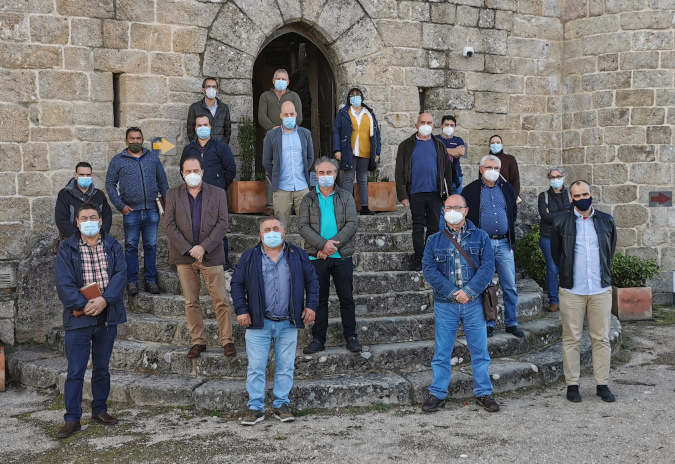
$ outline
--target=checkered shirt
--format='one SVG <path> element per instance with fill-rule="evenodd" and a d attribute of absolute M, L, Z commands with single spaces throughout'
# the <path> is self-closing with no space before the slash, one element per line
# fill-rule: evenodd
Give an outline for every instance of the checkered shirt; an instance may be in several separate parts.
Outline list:
<path fill-rule="evenodd" d="M 79 243 L 79 251 L 81 263 L 81 269 L 84 286 L 94 283 L 97 283 L 102 293 L 106 290 L 109 283 L 108 268 L 108 263 L 104 245 L 99 237 L 97 244 L 93 247 L 89 246 L 81 237 Z"/>
<path fill-rule="evenodd" d="M 462 271 L 461 267 L 460 254 L 458 250 L 454 255 L 455 267 L 455 273 L 456 277 L 455 280 L 456 286 L 460 289 L 462 289 L 463 285 Z M 462 236 L 467 230 L 466 223 L 457 231 L 447 225 L 446 228 L 455 240 L 461 245 Z"/>

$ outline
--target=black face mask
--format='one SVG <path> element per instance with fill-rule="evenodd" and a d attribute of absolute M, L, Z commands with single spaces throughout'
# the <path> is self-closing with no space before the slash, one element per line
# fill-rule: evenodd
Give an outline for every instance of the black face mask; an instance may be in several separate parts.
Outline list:
<path fill-rule="evenodd" d="M 590 209 L 592 202 L 592 197 L 587 198 L 579 200 L 573 200 L 573 205 L 580 211 L 586 211 Z"/>

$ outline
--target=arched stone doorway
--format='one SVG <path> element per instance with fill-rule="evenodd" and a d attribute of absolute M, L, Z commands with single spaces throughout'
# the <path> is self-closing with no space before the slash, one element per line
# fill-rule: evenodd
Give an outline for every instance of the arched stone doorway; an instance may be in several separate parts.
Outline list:
<path fill-rule="evenodd" d="M 313 38 L 308 32 L 296 26 L 284 26 L 271 35 L 262 45 L 254 63 L 252 75 L 253 105 L 253 115 L 257 127 L 256 172 L 264 172 L 261 164 L 262 144 L 266 132 L 257 124 L 257 114 L 260 95 L 272 87 L 272 78 L 275 70 L 282 68 L 289 72 L 290 84 L 289 88 L 299 94 L 303 105 L 303 119 L 301 126 L 311 130 L 315 152 L 315 159 L 321 156 L 332 156 L 332 128 L 337 109 L 335 72 L 328 57 L 328 53 L 322 43 Z"/>

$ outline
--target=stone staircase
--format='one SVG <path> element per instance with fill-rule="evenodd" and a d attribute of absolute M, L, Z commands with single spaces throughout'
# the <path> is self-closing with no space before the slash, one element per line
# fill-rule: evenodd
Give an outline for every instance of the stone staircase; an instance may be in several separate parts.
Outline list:
<path fill-rule="evenodd" d="M 360 217 L 359 231 L 354 239 L 356 248 L 354 286 L 359 340 L 365 346 L 362 354 L 351 354 L 344 347 L 337 297 L 331 292 L 326 350 L 314 355 L 304 355 L 301 350 L 311 339 L 311 330 L 300 330 L 296 360 L 295 383 L 291 395 L 294 408 L 304 409 L 367 405 L 373 403 L 406 404 L 423 402 L 431 379 L 430 363 L 434 350 L 434 322 L 432 292 L 419 272 L 409 271 L 412 260 L 411 222 L 409 212 L 400 209 L 395 212 Z M 128 323 L 120 326 L 111 361 L 111 400 L 143 405 L 191 406 L 222 410 L 244 410 L 248 399 L 245 387 L 247 360 L 244 345 L 244 330 L 233 321 L 233 331 L 238 352 L 235 358 L 225 358 L 218 342 L 218 329 L 211 302 L 204 288 L 202 302 L 209 349 L 196 359 L 185 358 L 191 343 L 184 316 L 184 300 L 176 271 L 168 265 L 168 241 L 160 236 L 158 248 L 159 283 L 165 293 L 158 295 L 143 293 L 127 299 Z M 521 340 L 499 331 L 489 341 L 489 350 L 493 360 L 490 370 L 496 392 L 553 382 L 562 376 L 559 314 L 542 314 L 542 291 L 532 280 L 523 279 L 518 282 L 520 326 L 529 336 Z M 49 334 L 47 345 L 21 347 L 8 354 L 9 375 L 27 385 L 63 389 L 67 368 L 63 347 L 63 330 L 56 328 Z M 257 243 L 257 216 L 230 215 L 230 256 L 234 265 L 241 252 Z M 454 397 L 472 396 L 473 380 L 471 376 L 470 357 L 465 340 L 459 336 L 453 354 L 453 374 L 450 391 Z M 285 236 L 290 243 L 301 244 L 294 217 Z M 586 335 L 582 343 L 582 364 L 590 362 L 590 341 Z M 614 344 L 620 335 L 620 324 L 613 318 L 611 338 Z M 85 397 L 90 397 L 89 370 L 85 384 Z M 270 362 L 268 374 L 270 391 L 274 367 Z"/>

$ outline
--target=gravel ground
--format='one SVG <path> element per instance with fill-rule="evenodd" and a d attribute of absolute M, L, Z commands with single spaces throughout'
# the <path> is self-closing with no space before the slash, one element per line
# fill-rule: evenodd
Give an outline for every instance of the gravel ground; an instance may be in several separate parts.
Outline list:
<path fill-rule="evenodd" d="M 228 463 L 265 461 L 269 463 L 336 462 L 378 463 L 391 462 L 441 462 L 616 463 L 675 463 L 675 427 L 671 408 L 675 401 L 675 327 L 640 323 L 624 325 L 623 338 L 610 375 L 610 386 L 617 397 L 617 403 L 605 404 L 598 398 L 590 371 L 583 373 L 581 388 L 583 403 L 573 405 L 564 399 L 564 383 L 554 384 L 545 389 L 524 390 L 496 397 L 503 410 L 491 415 L 471 403 L 450 400 L 444 411 L 431 415 L 421 413 L 418 407 L 389 407 L 374 404 L 370 408 L 301 412 L 295 422 L 282 424 L 268 414 L 266 420 L 251 428 L 238 425 L 238 417 L 187 409 L 138 408 L 113 403 L 109 411 L 121 419 L 119 426 L 89 425 L 88 410 L 83 417 L 84 430 L 65 441 L 53 438 L 62 424 L 63 399 L 50 392 L 11 386 L 0 397 L 0 463 L 116 462 L 139 463 L 201 462 Z"/>

